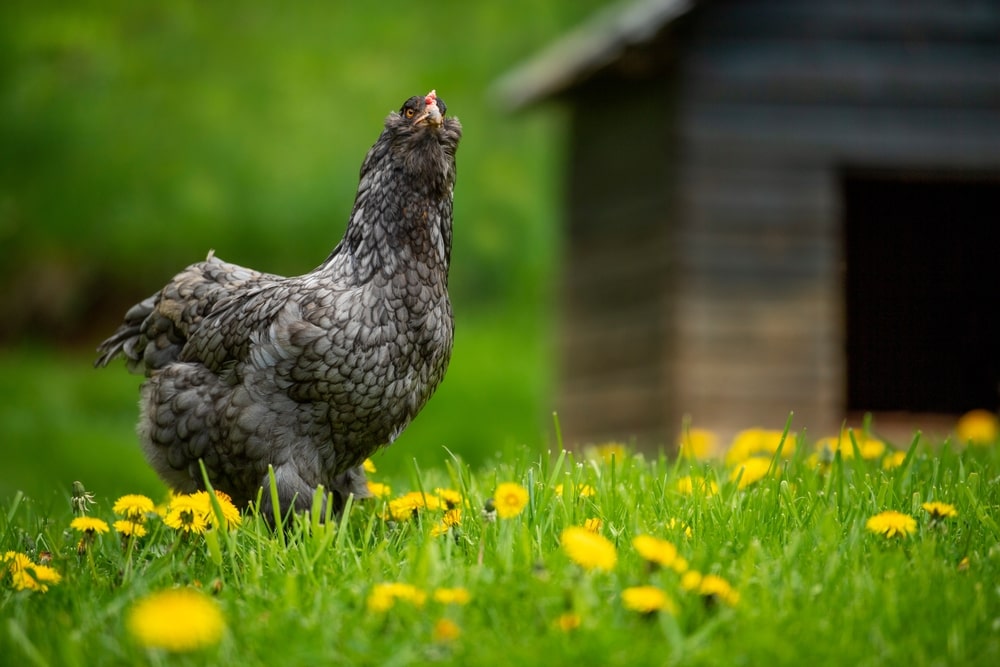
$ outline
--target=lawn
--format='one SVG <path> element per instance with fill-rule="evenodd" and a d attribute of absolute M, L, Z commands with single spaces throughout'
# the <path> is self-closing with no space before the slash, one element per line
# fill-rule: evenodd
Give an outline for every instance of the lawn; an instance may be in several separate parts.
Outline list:
<path fill-rule="evenodd" d="M 993 665 L 1000 659 L 999 545 L 1000 443 L 962 445 L 920 439 L 898 448 L 859 431 L 813 442 L 790 433 L 750 431 L 740 435 L 724 458 L 700 458 L 697 441 L 679 458 L 633 452 L 621 445 L 583 452 L 510 452 L 476 467 L 444 451 L 431 463 L 392 473 L 379 469 L 368 476 L 383 497 L 355 504 L 341 517 L 297 516 L 275 533 L 253 510 L 235 518 L 207 496 L 167 499 L 161 493 L 146 501 L 100 496 L 72 513 L 68 496 L 58 506 L 16 494 L 0 506 L 0 553 L 9 552 L 0 589 L 0 653 L 14 664 L 58 665 L 135 664 L 548 664 L 717 664 Z M 104 533 L 81 529 L 117 522 Z M 147 535 L 128 538 L 139 524 Z"/>

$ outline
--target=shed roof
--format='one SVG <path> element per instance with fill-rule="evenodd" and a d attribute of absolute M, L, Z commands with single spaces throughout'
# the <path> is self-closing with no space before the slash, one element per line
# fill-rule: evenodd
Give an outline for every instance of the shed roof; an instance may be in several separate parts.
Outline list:
<path fill-rule="evenodd" d="M 493 93 L 512 109 L 523 108 L 562 93 L 618 59 L 627 48 L 647 43 L 666 25 L 689 11 L 694 4 L 693 0 L 637 0 L 608 7 L 562 37 L 536 55 L 502 76 L 493 86 Z"/>

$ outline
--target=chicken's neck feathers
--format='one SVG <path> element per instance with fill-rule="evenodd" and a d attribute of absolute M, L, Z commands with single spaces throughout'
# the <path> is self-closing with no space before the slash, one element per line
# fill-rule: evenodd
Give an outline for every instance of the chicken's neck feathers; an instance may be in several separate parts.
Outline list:
<path fill-rule="evenodd" d="M 452 202 L 454 182 L 454 159 L 431 146 L 424 154 L 399 154 L 385 148 L 381 140 L 371 150 L 364 163 L 355 201 L 343 240 L 317 271 L 335 274 L 356 284 L 366 284 L 380 274 L 387 278 L 402 271 L 415 271 L 422 281 L 437 281 L 447 283 L 452 237 Z"/>

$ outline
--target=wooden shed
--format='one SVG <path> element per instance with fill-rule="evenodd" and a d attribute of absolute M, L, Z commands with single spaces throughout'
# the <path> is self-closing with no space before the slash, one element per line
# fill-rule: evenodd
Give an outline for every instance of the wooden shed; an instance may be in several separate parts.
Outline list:
<path fill-rule="evenodd" d="M 725 434 L 748 426 L 781 427 L 792 410 L 795 427 L 818 435 L 836 430 L 844 417 L 869 410 L 884 415 L 946 416 L 974 408 L 997 409 L 1000 378 L 1000 4 L 994 0 L 747 0 L 719 1 L 646 0 L 611 8 L 502 77 L 493 92 L 519 109 L 554 99 L 565 107 L 568 129 L 558 410 L 569 443 L 631 438 L 651 447 L 673 444 L 684 417 Z"/>

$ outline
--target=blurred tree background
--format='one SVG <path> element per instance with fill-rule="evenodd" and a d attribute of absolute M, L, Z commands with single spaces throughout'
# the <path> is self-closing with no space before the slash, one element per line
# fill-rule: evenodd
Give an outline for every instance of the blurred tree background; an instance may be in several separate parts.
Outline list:
<path fill-rule="evenodd" d="M 116 327 L 126 307 L 157 290 L 169 277 L 213 248 L 222 259 L 285 275 L 306 272 L 321 262 L 340 238 L 351 207 L 361 161 L 378 134 L 385 115 L 408 97 L 435 88 L 466 128 L 459 154 L 451 289 L 458 327 L 450 374 L 428 407 L 396 445 L 375 457 L 379 468 L 400 471 L 413 464 L 434 466 L 452 451 L 477 464 L 512 446 L 543 447 L 550 439 L 551 326 L 558 251 L 558 204 L 562 127 L 558 109 L 514 117 L 486 89 L 496 77 L 590 14 L 601 0 L 511 1 L 506 2 L 242 3 L 6 0 L 0 7 L 0 362 L 0 436 L 6 460 L 0 470 L 0 498 L 22 489 L 38 499 L 61 499 L 75 478 L 101 494 L 163 491 L 142 459 L 134 432 L 139 377 L 127 374 L 122 363 L 98 372 L 90 368 L 93 347 Z"/>

